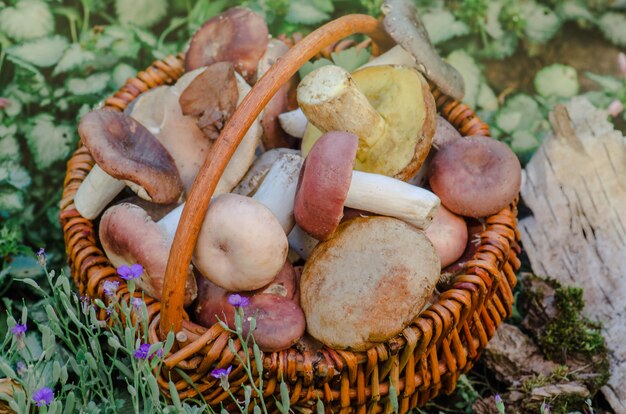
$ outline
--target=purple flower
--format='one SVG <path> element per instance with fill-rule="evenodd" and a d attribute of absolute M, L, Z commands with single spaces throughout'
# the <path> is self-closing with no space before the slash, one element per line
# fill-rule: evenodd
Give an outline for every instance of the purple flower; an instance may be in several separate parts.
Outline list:
<path fill-rule="evenodd" d="M 163 353 L 162 349 L 160 349 L 155 352 L 151 355 L 148 354 L 150 348 L 150 344 L 148 343 L 143 343 L 145 344 L 141 344 L 135 351 L 134 354 L 134 358 L 137 359 L 141 359 L 145 360 L 147 359 L 151 359 L 155 356 L 160 357 L 164 354 Z"/>
<path fill-rule="evenodd" d="M 117 268 L 117 272 L 121 278 L 127 281 L 139 278 L 142 274 L 144 270 L 140 264 L 134 264 L 130 266 L 124 265 Z"/>
<path fill-rule="evenodd" d="M 131 299 L 131 304 L 135 310 L 137 310 L 141 309 L 144 303 L 142 299 L 137 297 L 135 297 Z"/>
<path fill-rule="evenodd" d="M 119 286 L 119 281 L 114 281 L 106 280 L 103 285 L 103 289 L 105 293 L 108 296 L 114 296 Z"/>
<path fill-rule="evenodd" d="M 18 375 L 22 376 L 23 375 L 27 372 L 27 368 L 26 364 L 22 361 L 18 361 L 16 365 L 16 368 Z"/>
<path fill-rule="evenodd" d="M 26 331 L 27 331 L 27 327 L 26 324 L 17 324 L 10 329 L 11 332 L 16 338 L 21 339 Z"/>
<path fill-rule="evenodd" d="M 215 369 L 209 374 L 215 378 L 220 379 L 223 377 L 228 377 L 228 376 L 232 370 L 232 366 L 227 366 L 229 367 L 225 369 L 221 368 Z"/>
<path fill-rule="evenodd" d="M 54 397 L 54 393 L 51 389 L 47 387 L 43 387 L 35 392 L 32 397 L 33 402 L 35 402 L 37 406 L 49 405 L 52 401 Z"/>
<path fill-rule="evenodd" d="M 249 298 L 245 296 L 242 296 L 238 294 L 232 294 L 228 296 L 228 301 L 232 306 L 239 307 L 243 307 L 241 308 L 248 306 L 249 302 Z"/>
<path fill-rule="evenodd" d="M 39 249 L 36 254 L 37 259 L 40 266 L 45 267 L 47 262 L 47 256 L 44 248 L 43 247 Z"/>
<path fill-rule="evenodd" d="M 551 414 L 551 409 L 550 404 L 546 403 L 543 408 L 543 413 L 546 414 Z"/>

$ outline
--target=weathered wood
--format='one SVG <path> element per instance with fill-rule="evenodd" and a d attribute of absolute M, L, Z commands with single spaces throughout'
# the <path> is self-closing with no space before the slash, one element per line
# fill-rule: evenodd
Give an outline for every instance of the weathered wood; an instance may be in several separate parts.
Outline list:
<path fill-rule="evenodd" d="M 555 134 L 548 137 L 526 167 L 521 193 L 524 201 L 534 215 L 520 221 L 520 228 L 523 244 L 535 273 L 552 277 L 562 283 L 581 286 L 587 303 L 585 313 L 590 318 L 602 322 L 610 353 L 611 380 L 602 390 L 615 412 L 626 413 L 626 321 L 626 138 L 609 122 L 605 111 L 596 109 L 584 98 L 575 98 L 565 106 L 558 105 L 549 117 Z"/>

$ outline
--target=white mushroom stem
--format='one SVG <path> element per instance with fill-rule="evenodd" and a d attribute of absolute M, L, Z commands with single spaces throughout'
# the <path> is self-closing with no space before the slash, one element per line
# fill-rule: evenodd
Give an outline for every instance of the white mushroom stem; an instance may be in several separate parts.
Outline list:
<path fill-rule="evenodd" d="M 302 109 L 298 108 L 298 109 L 280 114 L 278 117 L 279 122 L 283 130 L 293 137 L 300 138 L 304 136 L 308 122 L 308 121 Z"/>
<path fill-rule="evenodd" d="M 420 229 L 426 229 L 431 223 L 440 204 L 439 198 L 433 193 L 427 190 L 387 176 L 357 171 L 353 171 L 351 184 L 344 205 L 353 208 L 363 210 L 382 215 L 398 218 Z"/>
<path fill-rule="evenodd" d="M 418 68 L 418 66 L 415 59 L 412 55 L 399 45 L 397 45 L 392 48 L 386 52 L 379 56 L 373 59 L 360 67 L 357 70 L 364 68 L 373 66 L 392 65 L 399 65 Z"/>
<path fill-rule="evenodd" d="M 185 203 L 183 203 L 171 211 L 160 220 L 156 223 L 159 227 L 163 235 L 169 240 L 173 240 L 174 236 L 180 220 Z"/>
<path fill-rule="evenodd" d="M 311 123 L 324 132 L 333 131 L 344 131 L 353 133 L 359 137 L 360 147 L 372 147 L 380 138 L 385 136 L 386 122 L 378 112 L 372 107 L 367 98 L 359 89 L 349 73 L 342 68 L 332 65 L 327 65 L 315 70 L 307 75 L 301 82 L 297 89 L 298 102 L 306 117 Z"/>
<path fill-rule="evenodd" d="M 246 174 L 235 188 L 230 192 L 237 194 L 248 196 L 252 194 L 258 188 L 273 164 L 284 154 L 291 154 L 300 155 L 300 151 L 286 148 L 275 148 L 264 152 L 258 156 Z"/>
<path fill-rule="evenodd" d="M 79 188 L 74 199 L 74 203 L 78 212 L 85 218 L 91 220 L 95 219 L 110 202 L 121 192 L 126 185 L 124 181 L 117 179 L 106 173 L 96 163 Z"/>
<path fill-rule="evenodd" d="M 293 214 L 295 195 L 300 171 L 303 161 L 302 157 L 296 154 L 282 154 L 269 170 L 263 181 L 252 198 L 259 202 L 269 209 L 277 218 L 284 230 L 288 235 L 295 223 Z"/>
<path fill-rule="evenodd" d="M 297 225 L 296 224 L 288 235 L 288 240 L 290 248 L 298 254 L 302 259 L 307 260 L 312 252 L 319 242 L 319 241 L 308 234 Z"/>

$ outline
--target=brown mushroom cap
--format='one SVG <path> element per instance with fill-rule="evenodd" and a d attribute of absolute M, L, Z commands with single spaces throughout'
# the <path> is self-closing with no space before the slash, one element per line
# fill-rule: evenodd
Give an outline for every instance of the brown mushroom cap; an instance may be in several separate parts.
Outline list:
<path fill-rule="evenodd" d="M 271 294 L 254 295 L 250 300 L 249 305 L 244 308 L 243 331 L 244 336 L 248 334 L 250 327 L 250 321 L 251 317 L 255 317 L 256 321 L 256 327 L 253 333 L 253 336 L 260 349 L 265 352 L 276 352 L 284 350 L 296 343 L 303 335 L 305 331 L 305 318 L 302 309 L 292 301 L 283 297 Z"/>
<path fill-rule="evenodd" d="M 127 203 L 135 205 L 143 209 L 150 218 L 155 222 L 159 221 L 160 219 L 164 217 L 170 212 L 175 209 L 178 205 L 177 203 L 165 204 L 157 204 L 143 199 L 135 195 L 120 200 L 117 204 Z"/>
<path fill-rule="evenodd" d="M 472 259 L 475 255 L 481 242 L 481 234 L 485 229 L 485 225 L 478 220 L 470 218 L 467 222 L 468 241 L 462 254 L 457 260 L 448 266 L 443 268 L 441 277 L 438 286 L 439 291 L 444 291 L 451 287 L 454 277 L 462 273 L 465 269 L 467 262 Z"/>
<path fill-rule="evenodd" d="M 338 225 L 343 215 L 343 209 L 351 181 L 354 162 L 358 146 L 358 137 L 352 133 L 334 131 L 324 134 L 315 144 L 307 156 L 301 169 L 294 207 L 294 216 L 299 226 L 308 233 L 319 240 L 325 240 L 332 234 Z"/>
<path fill-rule="evenodd" d="M 460 139 L 462 136 L 454 126 L 443 117 L 440 115 L 436 115 L 436 127 L 435 132 L 433 138 L 433 146 L 436 148 L 440 148 L 446 144 L 457 139 Z"/>
<path fill-rule="evenodd" d="M 429 182 L 433 192 L 439 196 L 443 205 L 456 214 L 469 217 L 484 217 L 497 213 L 513 201 L 519 192 L 521 183 L 521 166 L 518 159 L 506 144 L 484 136 L 472 136 L 459 139 L 446 145 L 437 152 L 430 165 L 429 176 Z"/>
<path fill-rule="evenodd" d="M 383 24 L 388 34 L 417 60 L 419 70 L 429 79 L 435 83 L 444 93 L 460 101 L 464 95 L 464 82 L 460 73 L 452 66 L 443 60 L 437 53 L 431 42 L 424 25 L 414 4 L 409 0 L 385 0 L 381 8 L 384 15 Z"/>
<path fill-rule="evenodd" d="M 145 191 L 148 198 L 155 203 L 166 204 L 178 201 L 183 190 L 183 185 L 174 161 L 162 144 L 144 127 L 137 121 L 119 112 L 101 109 L 96 109 L 81 118 L 78 130 L 83 144 L 87 147 L 100 168 L 113 177 L 127 182 L 140 188 L 139 195 L 143 197 L 141 190 Z"/>
<path fill-rule="evenodd" d="M 231 62 L 237 71 L 245 78 L 248 83 L 252 83 L 256 80 L 258 62 L 265 52 L 268 42 L 268 28 L 263 18 L 259 15 L 244 7 L 234 7 L 204 23 L 193 36 L 185 60 L 185 70 L 188 71 L 217 62 L 224 61 Z"/>
<path fill-rule="evenodd" d="M 156 299 L 160 299 L 165 275 L 165 270 L 171 247 L 171 239 L 163 234 L 158 226 L 141 207 L 127 203 L 123 203 L 111 207 L 105 211 L 101 218 L 99 230 L 99 239 L 112 265 L 117 268 L 122 265 L 129 265 L 137 263 L 143 266 L 144 272 L 140 279 L 136 279 L 136 285 L 148 295 Z M 190 269 L 186 280 L 185 297 L 184 303 L 186 307 L 196 298 L 197 290 L 195 279 Z"/>
<path fill-rule="evenodd" d="M 233 66 L 230 62 L 219 62 L 210 65 L 196 77 L 190 83 L 180 95 L 179 100 L 183 115 L 188 115 L 198 117 L 197 125 L 209 139 L 217 139 L 224 125 L 236 108 L 239 96 L 238 87 Z"/>
<path fill-rule="evenodd" d="M 439 277 L 440 263 L 432 244 L 423 232 L 402 221 L 387 217 L 367 217 L 353 219 L 340 224 L 334 235 L 328 240 L 319 244 L 306 262 L 301 279 L 301 305 L 306 316 L 307 332 L 331 348 L 363 351 L 398 334 L 416 317 L 430 297 Z"/>
<path fill-rule="evenodd" d="M 468 239 L 467 225 L 463 218 L 454 214 L 443 206 L 440 206 L 431 225 L 426 230 L 426 234 L 434 246 L 440 260 L 442 268 L 449 265 L 458 259 L 463 253 L 466 247 Z"/>

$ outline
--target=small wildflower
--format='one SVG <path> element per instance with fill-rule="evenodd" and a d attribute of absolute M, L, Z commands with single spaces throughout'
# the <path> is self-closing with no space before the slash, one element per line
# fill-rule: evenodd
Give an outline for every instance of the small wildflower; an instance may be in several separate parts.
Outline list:
<path fill-rule="evenodd" d="M 87 316 L 89 313 L 91 306 L 91 301 L 89 297 L 87 296 L 81 296 L 80 298 L 81 306 L 81 310 L 83 314 Z"/>
<path fill-rule="evenodd" d="M 228 366 L 228 368 L 224 369 L 222 368 L 214 369 L 211 373 L 210 375 L 220 380 L 220 384 L 221 386 L 224 390 L 228 390 L 229 388 L 228 376 L 232 370 L 232 366 Z"/>
<path fill-rule="evenodd" d="M 11 332 L 16 338 L 21 339 L 26 331 L 27 331 L 27 327 L 26 324 L 17 324 L 11 328 Z"/>
<path fill-rule="evenodd" d="M 108 296 L 114 296 L 119 286 L 119 281 L 114 281 L 106 280 L 103 285 L 103 289 L 105 293 Z"/>
<path fill-rule="evenodd" d="M 621 113 L 624 109 L 624 107 L 621 101 L 617 99 L 615 99 L 608 105 L 607 110 L 610 115 L 614 117 L 615 117 Z"/>
<path fill-rule="evenodd" d="M 238 294 L 232 294 L 228 297 L 228 301 L 232 306 L 239 307 L 243 307 L 241 308 L 248 306 L 249 302 L 249 298 L 245 296 L 242 296 Z"/>
<path fill-rule="evenodd" d="M 140 264 L 134 264 L 130 266 L 124 265 L 117 268 L 117 272 L 121 278 L 127 281 L 139 278 L 142 274 L 144 270 Z"/>
<path fill-rule="evenodd" d="M 505 406 L 503 401 L 500 395 L 496 393 L 495 397 L 495 401 L 496 407 L 499 413 L 501 414 L 505 414 Z"/>
<path fill-rule="evenodd" d="M 27 368 L 26 364 L 22 361 L 18 361 L 16 365 L 17 374 L 21 376 L 22 376 L 27 372 Z"/>
<path fill-rule="evenodd" d="M 551 409 L 550 404 L 546 403 L 542 404 L 542 413 L 545 414 L 551 414 Z"/>
<path fill-rule="evenodd" d="M 35 402 L 37 406 L 49 405 L 52 401 L 54 397 L 54 392 L 48 387 L 43 387 L 35 392 L 32 397 L 33 402 Z"/>
<path fill-rule="evenodd" d="M 142 299 L 137 297 L 131 299 L 131 304 L 133 308 L 137 311 L 141 309 L 144 303 Z"/>
<path fill-rule="evenodd" d="M 156 357 L 160 357 L 164 354 L 163 353 L 162 349 L 160 349 L 155 352 L 151 355 L 148 354 L 150 348 L 150 344 L 149 343 L 145 343 L 138 346 L 140 347 L 136 349 L 134 353 L 134 358 L 136 359 L 149 360 L 156 356 Z"/>
<path fill-rule="evenodd" d="M 37 251 L 36 255 L 38 262 L 38 263 L 40 266 L 45 267 L 47 263 L 47 255 L 44 248 L 42 247 Z"/>

